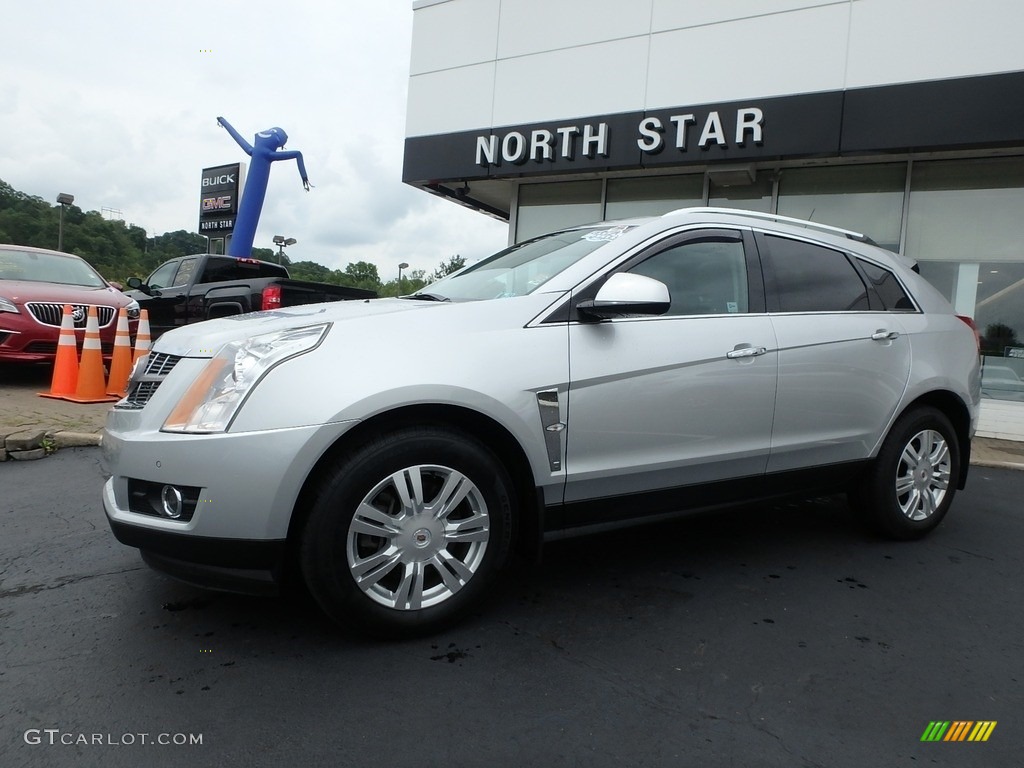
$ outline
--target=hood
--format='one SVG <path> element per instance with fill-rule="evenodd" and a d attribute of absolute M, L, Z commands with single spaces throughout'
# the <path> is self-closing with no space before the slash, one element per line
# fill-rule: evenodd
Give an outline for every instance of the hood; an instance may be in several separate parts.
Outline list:
<path fill-rule="evenodd" d="M 180 356 L 206 358 L 213 357 L 225 344 L 261 334 L 323 323 L 333 323 L 336 327 L 329 337 L 344 337 L 346 346 L 383 343 L 385 337 L 403 338 L 408 343 L 422 335 L 447 336 L 460 332 L 473 332 L 489 327 L 526 324 L 559 297 L 551 294 L 533 294 L 524 297 L 465 302 L 437 302 L 391 298 L 368 299 L 313 304 L 215 319 L 175 329 L 163 334 L 154 345 L 155 352 Z"/>
<path fill-rule="evenodd" d="M 424 310 L 431 302 L 395 299 L 368 299 L 304 305 L 276 310 L 256 312 L 205 321 L 175 329 L 163 334 L 154 346 L 154 351 L 186 357 L 212 357 L 224 344 L 257 335 L 293 328 L 329 322 L 333 323 L 379 315 Z"/>
<path fill-rule="evenodd" d="M 95 287 L 33 281 L 0 280 L 0 295 L 20 305 L 31 302 L 67 303 L 78 304 L 101 304 L 117 307 L 127 306 L 132 300 L 121 292 L 109 286 Z"/>

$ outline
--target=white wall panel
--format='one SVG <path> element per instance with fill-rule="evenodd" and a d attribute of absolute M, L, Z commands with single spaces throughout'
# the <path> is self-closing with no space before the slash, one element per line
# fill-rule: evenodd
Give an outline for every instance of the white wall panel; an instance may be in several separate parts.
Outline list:
<path fill-rule="evenodd" d="M 498 58 L 506 58 L 648 34 L 650 30 L 651 8 L 653 0 L 632 0 L 628 2 L 614 2 L 585 0 L 503 0 L 501 7 L 500 33 L 498 43 Z"/>
<path fill-rule="evenodd" d="M 419 75 L 410 78 L 409 86 L 406 136 L 419 136 L 461 131 L 491 125 L 491 112 L 495 65 L 493 61 L 484 64 Z"/>
<path fill-rule="evenodd" d="M 853 4 L 847 88 L 1024 70 L 1024 43 L 1021 38 L 1024 27 L 1024 3 L 1019 0 L 975 0 L 955 3 L 930 0 L 859 0 Z"/>
<path fill-rule="evenodd" d="M 801 9 L 836 4 L 848 6 L 852 0 L 716 0 L 712 2 L 688 2 L 677 0 L 654 0 L 652 20 L 652 32 L 659 32 L 761 16 Z"/>
<path fill-rule="evenodd" d="M 843 85 L 849 6 L 843 3 L 663 33 L 652 35 L 647 107 L 654 108 L 727 101 L 737 99 L 842 89 Z"/>
<path fill-rule="evenodd" d="M 494 122 L 496 126 L 572 117 L 605 114 L 641 109 L 643 105 L 643 93 L 649 37 L 634 38 L 498 61 L 495 85 Z"/>
<path fill-rule="evenodd" d="M 414 17 L 410 70 L 411 75 L 491 61 L 496 57 L 500 0 L 451 0 L 443 3 L 417 8 Z"/>
<path fill-rule="evenodd" d="M 1019 441 L 1024 440 L 1024 404 L 987 399 L 982 401 L 977 430 L 977 436 Z"/>

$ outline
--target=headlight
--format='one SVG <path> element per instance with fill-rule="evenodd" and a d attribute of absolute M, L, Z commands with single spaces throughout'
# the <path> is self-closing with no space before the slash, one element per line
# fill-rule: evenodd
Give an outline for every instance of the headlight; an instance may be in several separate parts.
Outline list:
<path fill-rule="evenodd" d="M 19 313 L 19 311 L 13 302 L 7 299 L 0 297 L 0 312 L 4 312 Z"/>
<path fill-rule="evenodd" d="M 206 433 L 224 432 L 250 391 L 274 366 L 286 360 L 308 352 L 318 345 L 330 327 L 328 323 L 255 336 L 245 340 L 226 344 L 209 363 L 179 401 L 161 429 L 171 432 Z"/>
<path fill-rule="evenodd" d="M 140 316 L 140 306 L 138 301 L 133 299 L 126 307 L 126 315 L 129 320 L 137 320 Z"/>

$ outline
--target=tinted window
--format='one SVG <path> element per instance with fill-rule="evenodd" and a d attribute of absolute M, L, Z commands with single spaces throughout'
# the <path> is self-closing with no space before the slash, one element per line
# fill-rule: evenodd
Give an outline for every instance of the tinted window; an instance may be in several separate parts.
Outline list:
<path fill-rule="evenodd" d="M 778 312 L 841 311 L 865 311 L 869 309 L 867 288 L 854 267 L 842 252 L 805 242 L 769 235 L 765 237 L 774 278 Z"/>
<path fill-rule="evenodd" d="M 884 268 L 858 258 L 858 263 L 883 303 L 886 310 L 915 310 L 914 305 L 893 273 Z"/>
<path fill-rule="evenodd" d="M 628 271 L 656 279 L 666 284 L 670 292 L 671 302 L 667 315 L 691 315 L 744 313 L 748 311 L 747 276 L 743 245 L 738 239 L 708 238 L 683 243 L 659 252 Z"/>
<path fill-rule="evenodd" d="M 182 260 L 172 286 L 174 287 L 186 285 L 190 281 L 198 263 L 198 259 L 192 258 Z"/>
<path fill-rule="evenodd" d="M 277 265 L 250 260 L 240 260 L 234 257 L 217 257 L 208 259 L 202 278 L 202 283 L 231 281 L 267 277 L 287 277 L 287 270 L 283 267 Z"/>
<path fill-rule="evenodd" d="M 147 280 L 148 285 L 152 288 L 156 289 L 166 287 L 172 284 L 173 278 L 178 266 L 178 262 L 168 262 L 161 266 L 151 274 Z"/>
<path fill-rule="evenodd" d="M 202 283 L 226 281 L 232 280 L 238 277 L 238 271 L 236 267 L 236 259 L 220 257 L 218 258 L 208 258 L 202 277 Z"/>

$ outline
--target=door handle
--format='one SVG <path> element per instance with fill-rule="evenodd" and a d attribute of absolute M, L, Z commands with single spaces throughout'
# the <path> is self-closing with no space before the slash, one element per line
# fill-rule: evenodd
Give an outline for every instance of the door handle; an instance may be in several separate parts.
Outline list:
<path fill-rule="evenodd" d="M 889 331 L 885 329 L 879 329 L 874 333 L 872 334 L 870 338 L 877 341 L 897 339 L 900 334 L 896 331 Z"/>
<path fill-rule="evenodd" d="M 738 346 L 726 354 L 726 357 L 730 359 L 739 359 L 759 356 L 765 354 L 768 350 L 764 347 L 754 347 L 750 345 L 736 345 Z"/>

